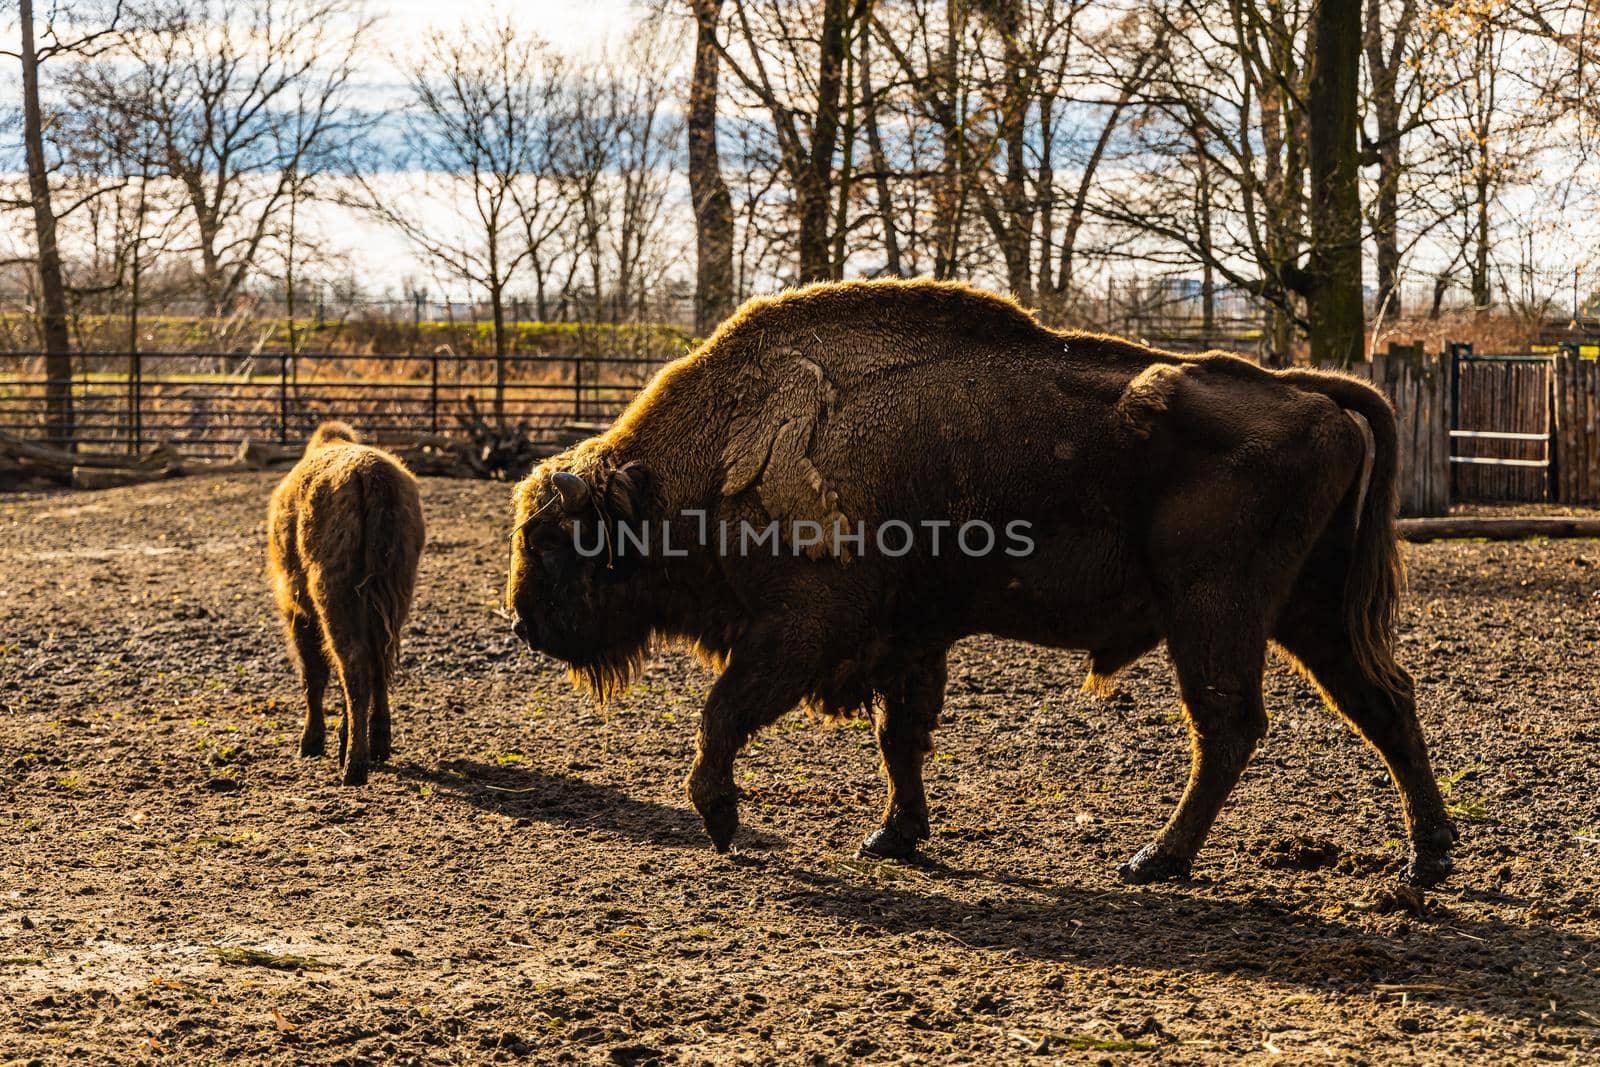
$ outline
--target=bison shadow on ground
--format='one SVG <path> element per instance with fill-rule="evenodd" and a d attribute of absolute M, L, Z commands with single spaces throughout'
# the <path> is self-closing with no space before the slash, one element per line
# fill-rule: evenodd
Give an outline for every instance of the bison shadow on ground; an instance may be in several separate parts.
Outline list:
<path fill-rule="evenodd" d="M 1112 891 L 1015 880 L 987 873 L 930 866 L 930 878 L 899 886 L 876 879 L 867 884 L 829 871 L 790 867 L 786 874 L 803 889 L 786 896 L 790 905 L 893 934 L 947 939 L 974 950 L 1010 953 L 1092 969 L 1127 967 L 1170 972 L 1202 972 L 1263 978 L 1292 986 L 1362 995 L 1420 998 L 1477 1013 L 1486 1012 L 1540 1024 L 1591 1026 L 1600 1014 L 1600 983 L 1587 962 L 1600 956 L 1600 941 L 1586 934 L 1543 925 L 1464 917 L 1449 912 L 1450 893 L 1432 899 L 1426 912 L 1385 934 L 1305 911 L 1267 897 L 1204 896 L 1207 887 Z M 974 902 L 941 892 L 940 883 L 976 882 L 1016 896 L 998 901 L 991 892 Z"/>
<path fill-rule="evenodd" d="M 432 767 L 406 762 L 392 767 L 395 776 L 429 784 L 480 809 L 511 818 L 610 832 L 635 841 L 677 847 L 708 848 L 701 822 L 689 808 L 636 799 L 616 787 L 535 768 L 456 759 L 445 760 Z M 750 832 L 740 844 L 763 849 L 783 846 L 784 841 L 772 835 Z"/>

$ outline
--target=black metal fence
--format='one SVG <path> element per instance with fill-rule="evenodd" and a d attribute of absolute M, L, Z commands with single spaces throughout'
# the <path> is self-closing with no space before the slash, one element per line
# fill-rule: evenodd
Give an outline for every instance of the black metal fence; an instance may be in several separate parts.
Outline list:
<path fill-rule="evenodd" d="M 401 355 L 178 353 L 75 353 L 71 379 L 48 379 L 41 353 L 0 356 L 0 432 L 34 440 L 46 437 L 46 392 L 53 383 L 70 388 L 75 442 L 84 449 L 137 453 L 164 440 L 185 454 L 206 457 L 232 454 L 245 439 L 290 444 L 304 440 L 321 420 L 345 418 L 376 439 L 459 432 L 461 420 L 479 417 L 491 423 L 523 424 L 537 443 L 556 444 L 569 423 L 604 422 L 615 416 L 660 367 L 663 361 L 628 357 L 608 357 Z"/>

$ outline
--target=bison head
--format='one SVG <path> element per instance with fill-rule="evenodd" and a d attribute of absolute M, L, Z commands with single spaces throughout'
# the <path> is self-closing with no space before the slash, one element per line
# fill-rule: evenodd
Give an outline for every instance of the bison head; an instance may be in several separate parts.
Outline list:
<path fill-rule="evenodd" d="M 573 670 L 575 679 L 603 699 L 624 684 L 644 655 L 650 638 L 650 622 L 638 609 L 633 580 L 644 563 L 638 556 L 614 552 L 620 526 L 647 522 L 651 477 L 643 464 L 634 461 L 618 468 L 596 471 L 586 476 L 560 469 L 537 468 L 516 490 L 507 599 L 516 634 L 532 648 L 564 660 Z"/>

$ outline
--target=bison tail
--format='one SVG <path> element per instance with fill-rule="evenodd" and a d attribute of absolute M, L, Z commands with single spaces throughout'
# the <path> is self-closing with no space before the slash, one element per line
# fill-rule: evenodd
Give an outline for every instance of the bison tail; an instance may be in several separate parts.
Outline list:
<path fill-rule="evenodd" d="M 364 513 L 362 574 L 358 591 L 368 616 L 374 666 L 382 670 L 385 677 L 392 676 L 398 665 L 401 632 L 410 607 L 423 537 L 422 520 L 415 487 L 408 475 L 384 465 L 362 481 Z"/>
<path fill-rule="evenodd" d="M 317 427 L 308 442 L 306 451 L 310 452 L 334 443 L 360 443 L 360 436 L 349 423 L 336 420 L 330 420 L 322 423 Z"/>
<path fill-rule="evenodd" d="M 1318 374 L 1304 376 L 1291 372 L 1297 384 L 1327 395 L 1344 409 L 1364 437 L 1368 452 L 1360 474 L 1348 491 L 1347 504 L 1337 514 L 1348 517 L 1353 527 L 1343 606 L 1346 628 L 1358 666 L 1372 683 L 1390 691 L 1409 689 L 1409 677 L 1395 659 L 1395 629 L 1400 597 L 1405 585 L 1405 571 L 1397 534 L 1399 449 L 1395 412 L 1384 395 L 1361 380 Z"/>

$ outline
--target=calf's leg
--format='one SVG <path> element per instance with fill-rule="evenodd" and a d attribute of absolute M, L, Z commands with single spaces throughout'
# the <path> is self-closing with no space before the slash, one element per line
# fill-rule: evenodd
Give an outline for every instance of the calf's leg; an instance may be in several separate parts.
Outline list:
<path fill-rule="evenodd" d="M 360 656 L 340 657 L 340 673 L 345 695 L 345 719 L 340 728 L 340 745 L 343 769 L 342 784 L 352 786 L 364 785 L 368 778 L 371 756 L 369 736 L 373 682 L 368 666 Z"/>
<path fill-rule="evenodd" d="M 318 757 L 325 753 L 325 729 L 324 698 L 330 673 L 324 652 L 321 631 L 315 619 L 308 615 L 300 614 L 293 617 L 289 625 L 290 645 L 300 671 L 307 708 L 299 753 L 304 757 Z"/>
<path fill-rule="evenodd" d="M 1191 773 L 1180 804 L 1156 839 L 1118 868 L 1123 881 L 1137 884 L 1188 877 L 1192 861 L 1225 801 L 1242 774 L 1267 725 L 1261 690 L 1265 651 L 1260 623 L 1190 614 L 1176 621 L 1169 635 L 1169 649 L 1176 668 L 1191 739 Z"/>
<path fill-rule="evenodd" d="M 375 655 L 372 668 L 373 690 L 369 745 L 372 762 L 376 764 L 386 763 L 392 754 L 391 741 L 391 720 L 388 694 L 389 684 L 387 664 L 380 653 Z"/>
<path fill-rule="evenodd" d="M 923 776 L 924 764 L 933 747 L 932 734 L 938 723 L 946 681 L 946 658 L 943 652 L 913 666 L 883 690 L 881 704 L 875 709 L 874 720 L 884 773 L 888 783 L 888 796 L 882 825 L 864 840 L 860 853 L 874 857 L 904 859 L 916 854 L 919 841 L 929 837 L 930 830 Z"/>
<path fill-rule="evenodd" d="M 334 655 L 345 698 L 345 713 L 339 729 L 340 755 L 343 770 L 342 781 L 344 785 L 363 785 L 367 780 L 370 762 L 370 726 L 375 683 L 370 654 L 370 642 L 365 621 L 352 607 L 360 602 L 356 595 L 342 597 L 328 594 L 332 591 L 325 588 L 315 593 L 321 623 L 328 636 L 328 644 Z"/>
<path fill-rule="evenodd" d="M 1414 691 L 1410 676 L 1401 668 L 1393 686 L 1380 684 L 1367 677 L 1357 661 L 1343 624 L 1329 615 L 1294 614 L 1280 624 L 1277 640 L 1302 666 L 1330 704 L 1382 757 L 1400 795 L 1412 852 L 1403 876 L 1415 885 L 1432 886 L 1445 878 L 1453 867 L 1449 852 L 1459 833 L 1447 815 L 1415 710 Z"/>

